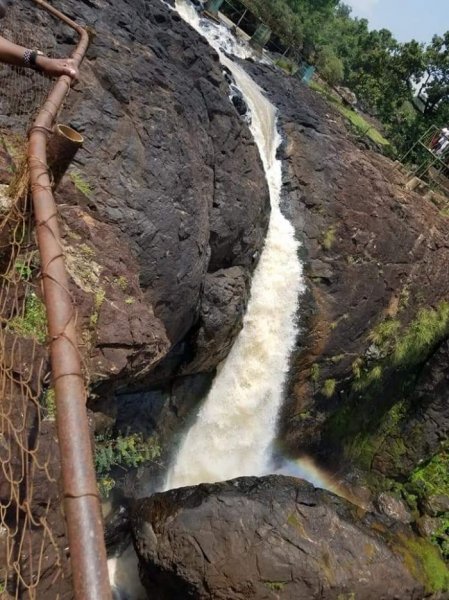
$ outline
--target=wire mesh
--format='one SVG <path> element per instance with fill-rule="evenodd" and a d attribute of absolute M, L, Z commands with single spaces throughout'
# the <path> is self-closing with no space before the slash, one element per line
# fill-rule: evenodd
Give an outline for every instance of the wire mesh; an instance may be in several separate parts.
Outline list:
<path fill-rule="evenodd" d="M 52 82 L 34 71 L 0 65 L 0 345 L 0 599 L 44 598 L 50 600 L 72 597 L 69 559 L 66 550 L 65 526 L 61 507 L 59 454 L 54 421 L 54 395 L 50 383 L 45 310 L 41 289 L 41 271 L 29 196 L 29 179 L 26 164 L 26 132 L 50 90 Z M 62 26 L 30 0 L 15 3 L 2 23 L 2 36 L 23 46 L 56 56 Z"/>

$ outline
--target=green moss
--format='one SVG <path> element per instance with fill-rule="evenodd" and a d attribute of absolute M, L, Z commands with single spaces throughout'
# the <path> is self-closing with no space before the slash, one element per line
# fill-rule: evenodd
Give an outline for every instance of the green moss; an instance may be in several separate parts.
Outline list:
<path fill-rule="evenodd" d="M 353 384 L 353 389 L 356 391 L 360 391 L 374 384 L 379 384 L 382 378 L 383 370 L 380 365 L 377 365 L 365 373 L 359 375 L 359 376 Z"/>
<path fill-rule="evenodd" d="M 54 421 L 56 417 L 56 409 L 55 392 L 53 388 L 48 388 L 44 393 L 42 400 L 42 406 L 45 414 L 44 418 L 45 420 Z"/>
<path fill-rule="evenodd" d="M 440 523 L 437 529 L 431 538 L 432 543 L 440 548 L 443 558 L 447 561 L 449 561 L 449 513 L 447 513 L 442 517 L 440 519 Z"/>
<path fill-rule="evenodd" d="M 26 298 L 25 303 L 24 311 L 22 315 L 18 315 L 9 321 L 9 329 L 18 335 L 24 337 L 33 338 L 40 343 L 45 343 L 47 336 L 47 321 L 45 307 L 42 301 L 34 292 L 30 292 Z"/>
<path fill-rule="evenodd" d="M 276 60 L 275 59 L 275 64 L 286 73 L 289 75 L 295 75 L 299 69 L 299 68 L 298 64 L 291 60 L 285 57 L 281 57 Z"/>
<path fill-rule="evenodd" d="M 396 549 L 402 554 L 405 563 L 408 569 L 415 578 L 423 583 L 428 593 L 434 592 L 445 591 L 449 590 L 449 571 L 436 547 L 426 540 L 422 538 L 408 538 L 400 535 L 401 543 Z"/>
<path fill-rule="evenodd" d="M 323 395 L 328 398 L 330 398 L 334 395 L 336 387 L 336 380 L 334 379 L 327 379 L 324 383 L 322 390 Z"/>
<path fill-rule="evenodd" d="M 114 438 L 109 434 L 102 434 L 95 437 L 95 466 L 100 490 L 106 497 L 115 484 L 110 472 L 115 467 L 119 467 L 125 470 L 128 468 L 135 468 L 142 464 L 156 460 L 160 456 L 161 450 L 156 438 L 152 437 L 145 439 L 141 433 L 134 433 L 126 436 L 120 435 Z"/>
<path fill-rule="evenodd" d="M 401 325 L 400 321 L 391 319 L 386 319 L 377 325 L 370 333 L 369 338 L 378 348 L 384 354 L 391 350 L 396 340 L 396 337 L 400 329 Z"/>
<path fill-rule="evenodd" d="M 272 581 L 266 582 L 265 583 L 266 587 L 272 591 L 276 591 L 278 592 L 282 591 L 285 587 L 285 582 Z"/>
<path fill-rule="evenodd" d="M 335 241 L 335 236 L 336 230 L 335 226 L 330 226 L 323 236 L 321 243 L 322 247 L 326 250 L 330 250 L 332 247 Z"/>
<path fill-rule="evenodd" d="M 90 197 L 92 193 L 92 189 L 88 181 L 83 177 L 79 171 L 73 171 L 68 175 L 75 186 L 81 193 L 87 197 Z"/>
<path fill-rule="evenodd" d="M 418 313 L 416 317 L 399 340 L 396 345 L 394 352 L 394 361 L 396 365 L 402 364 L 411 365 L 417 364 L 427 356 L 430 350 L 446 336 L 449 331 L 449 302 L 443 302 L 435 309 L 421 309 Z"/>
<path fill-rule="evenodd" d="M 344 105 L 340 97 L 333 93 L 330 88 L 321 85 L 314 81 L 309 84 L 309 87 L 327 98 L 335 107 L 350 123 L 358 135 L 367 136 L 377 145 L 385 148 L 390 146 L 388 140 L 384 138 L 380 132 L 363 118 L 360 114 L 353 109 Z"/>
<path fill-rule="evenodd" d="M 320 375 L 320 367 L 318 363 L 314 363 L 311 368 L 310 373 L 310 378 L 312 382 L 316 384 L 318 382 Z"/>
<path fill-rule="evenodd" d="M 410 476 L 410 481 L 413 485 L 419 495 L 423 496 L 437 494 L 449 494 L 449 446 L 445 446 L 438 453 L 434 455 L 432 459 L 424 465 L 417 468 Z"/>
<path fill-rule="evenodd" d="M 98 323 L 99 313 L 101 307 L 105 299 L 106 294 L 104 288 L 99 288 L 94 295 L 94 310 L 90 317 L 90 325 L 91 329 L 95 329 Z"/>
<path fill-rule="evenodd" d="M 363 358 L 359 357 L 352 363 L 352 369 L 353 375 L 356 380 L 360 379 L 362 375 L 362 368 L 365 362 Z"/>
<path fill-rule="evenodd" d="M 127 291 L 126 290 L 128 286 L 128 282 L 127 278 L 123 276 L 119 276 L 119 277 L 115 279 L 115 282 L 118 287 L 123 291 Z"/>

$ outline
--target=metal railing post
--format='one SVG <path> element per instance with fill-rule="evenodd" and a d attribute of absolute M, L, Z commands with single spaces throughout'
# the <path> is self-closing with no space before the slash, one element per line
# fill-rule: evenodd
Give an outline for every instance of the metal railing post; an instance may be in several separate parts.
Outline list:
<path fill-rule="evenodd" d="M 74 597 L 78 600 L 106 600 L 111 599 L 100 502 L 97 488 L 86 408 L 86 392 L 75 328 L 75 314 L 64 259 L 58 223 L 57 208 L 53 197 L 46 156 L 47 137 L 53 126 L 58 112 L 70 88 L 71 82 L 69 76 L 60 76 L 30 130 L 28 152 L 31 185 L 38 243 L 41 256 L 44 296 L 47 313 L 50 342 L 50 353 L 57 412 L 57 429 L 60 449 L 65 513 L 73 577 Z M 42 0 L 33 1 L 77 31 L 81 38 L 72 56 L 77 65 L 81 63 L 89 43 L 88 33 L 74 22 Z"/>

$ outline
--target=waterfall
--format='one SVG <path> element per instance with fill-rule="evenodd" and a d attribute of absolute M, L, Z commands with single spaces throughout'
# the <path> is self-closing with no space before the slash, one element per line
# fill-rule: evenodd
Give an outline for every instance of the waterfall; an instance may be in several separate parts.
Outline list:
<path fill-rule="evenodd" d="M 181 16 L 206 38 L 219 54 L 222 64 L 230 70 L 251 111 L 251 130 L 260 153 L 269 187 L 271 206 L 271 216 L 264 248 L 253 278 L 250 298 L 242 329 L 228 357 L 220 366 L 210 391 L 199 411 L 195 421 L 182 442 L 175 460 L 168 473 L 165 490 L 203 482 L 213 482 L 248 475 L 260 476 L 272 472 L 271 458 L 273 441 L 275 437 L 277 416 L 282 403 L 284 385 L 297 333 L 295 316 L 298 308 L 298 299 L 303 288 L 301 264 L 298 257 L 298 246 L 293 227 L 281 213 L 280 198 L 282 183 L 282 165 L 275 155 L 281 139 L 276 126 L 276 110 L 259 87 L 244 70 L 226 56 L 221 49 L 245 58 L 251 50 L 236 41 L 226 28 L 199 17 L 193 6 L 182 0 L 177 0 L 176 8 Z"/>

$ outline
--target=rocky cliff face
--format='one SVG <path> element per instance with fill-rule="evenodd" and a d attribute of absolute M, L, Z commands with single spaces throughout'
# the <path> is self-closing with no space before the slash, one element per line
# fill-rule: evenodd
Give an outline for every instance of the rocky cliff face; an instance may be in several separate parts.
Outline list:
<path fill-rule="evenodd" d="M 268 194 L 260 160 L 247 127 L 227 97 L 230 92 L 215 52 L 168 7 L 156 0 L 86 0 L 75 6 L 68 0 L 61 0 L 57 6 L 72 16 L 82 15 L 94 35 L 78 89 L 71 93 L 63 118 L 85 135 L 87 144 L 57 192 L 73 296 L 77 303 L 84 352 L 98 399 L 91 407 L 106 414 L 101 427 L 144 432 L 162 430 L 173 438 L 209 385 L 215 366 L 226 356 L 240 327 L 249 292 L 250 278 L 262 246 L 269 213 Z M 429 201 L 404 190 L 404 178 L 387 159 L 362 147 L 351 135 L 331 107 L 299 82 L 267 67 L 245 63 L 278 108 L 285 141 L 281 153 L 284 160 L 284 208 L 301 238 L 309 292 L 300 302 L 301 335 L 292 364 L 285 409 L 280 422 L 280 440 L 286 452 L 295 456 L 307 452 L 372 488 L 391 489 L 396 495 L 385 510 L 401 497 L 408 501 L 413 528 L 445 545 L 448 533 L 448 413 L 447 390 L 449 313 L 447 263 L 449 256 L 448 217 Z M 207 596 L 210 585 L 227 599 L 223 574 L 228 573 L 236 597 L 273 598 L 285 588 L 294 599 L 313 593 L 358 595 L 359 578 L 368 579 L 370 598 L 417 597 L 445 582 L 444 570 L 438 570 L 438 581 L 418 581 L 418 574 L 440 559 L 404 526 L 359 513 L 344 502 L 290 480 L 272 479 L 181 491 L 145 501 L 136 509 L 134 530 L 147 587 L 153 594 L 155 582 L 169 586 L 170 593 Z M 242 562 L 256 541 L 261 543 L 259 560 L 246 575 L 238 561 L 221 573 L 214 571 L 209 554 L 225 562 L 235 547 Z M 246 527 L 197 532 L 196 525 L 219 514 L 225 523 L 237 524 L 236 515 L 245 515 Z M 69 52 L 75 42 L 69 33 L 55 30 L 61 55 Z M 355 567 L 332 561 L 326 548 L 331 542 L 332 556 L 349 555 Z M 8 156 L 2 155 L 1 182 L 8 180 Z M 174 561 L 185 561 L 191 570 L 175 575 Z M 395 585 L 386 590 L 382 560 Z M 330 543 L 320 519 L 337 532 Z M 220 540 L 220 548 L 211 549 L 210 535 Z M 141 473 L 128 484 L 137 492 Z M 263 536 L 268 530 L 276 532 L 268 545 Z M 171 548 L 166 539 L 173 533 L 176 543 Z"/>
<path fill-rule="evenodd" d="M 186 363 L 202 351 L 188 372 L 213 371 L 239 329 L 248 296 L 248 284 L 262 246 L 269 216 L 269 198 L 258 153 L 247 126 L 228 99 L 229 90 L 215 52 L 162 2 L 84 2 L 76 9 L 93 32 L 93 40 L 83 67 L 79 90 L 71 93 L 65 111 L 65 119 L 87 138 L 72 173 L 58 192 L 58 201 L 66 206 L 61 212 L 66 228 L 67 252 L 73 256 L 71 273 L 76 284 L 78 302 L 82 307 L 82 328 L 89 345 L 92 378 L 110 377 L 135 387 L 151 380 L 150 369 L 184 340 L 178 362 Z M 61 9 L 71 14 L 74 8 L 70 2 L 60 2 Z M 68 38 L 60 52 L 71 51 Z M 223 304 L 222 293 L 230 302 Z"/>
<path fill-rule="evenodd" d="M 406 177 L 389 159 L 368 150 L 345 127 L 339 114 L 318 95 L 296 81 L 266 67 L 247 65 L 279 110 L 285 141 L 283 151 L 285 168 L 284 209 L 290 216 L 302 241 L 309 293 L 302 303 L 300 313 L 304 328 L 292 366 L 287 404 L 282 422 L 281 438 L 293 453 L 303 450 L 313 451 L 342 467 L 350 462 L 390 477 L 406 477 L 420 462 L 429 460 L 439 450 L 447 435 L 446 339 L 449 331 L 449 283 L 446 266 L 449 254 L 448 218 L 442 209 L 420 195 L 405 190 Z"/>

